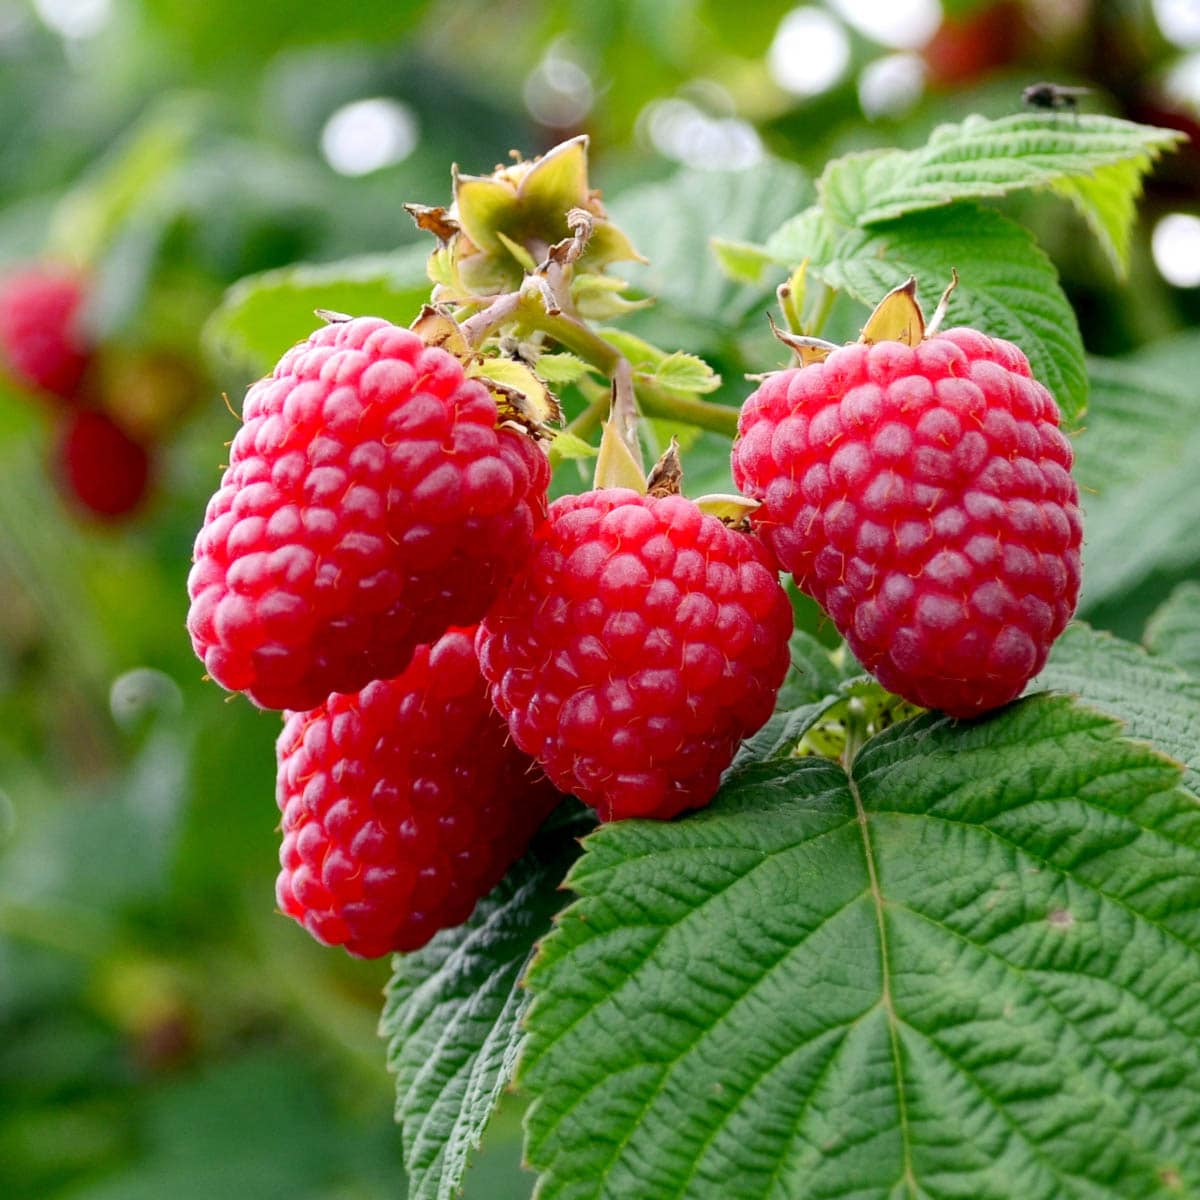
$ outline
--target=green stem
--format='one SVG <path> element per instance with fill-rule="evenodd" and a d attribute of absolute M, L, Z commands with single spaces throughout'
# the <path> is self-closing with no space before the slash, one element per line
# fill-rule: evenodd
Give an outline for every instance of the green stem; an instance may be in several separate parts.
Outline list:
<path fill-rule="evenodd" d="M 539 296 L 526 291 L 498 297 L 487 307 L 464 322 L 461 327 L 470 344 L 479 345 L 488 334 L 501 325 L 515 320 L 525 327 L 543 332 L 564 348 L 595 367 L 611 380 L 622 382 L 630 369 L 625 356 L 580 319 L 566 312 L 547 314 Z M 738 411 L 726 406 L 669 393 L 649 379 L 633 377 L 633 390 L 645 414 L 709 430 L 731 438 L 737 434 Z M 615 414 L 625 434 L 635 418 L 626 406 L 632 400 L 620 386 Z"/>
<path fill-rule="evenodd" d="M 738 410 L 730 407 L 668 393 L 649 380 L 639 379 L 635 381 L 635 389 L 643 411 L 647 416 L 674 421 L 711 431 L 733 439 L 738 433 Z"/>

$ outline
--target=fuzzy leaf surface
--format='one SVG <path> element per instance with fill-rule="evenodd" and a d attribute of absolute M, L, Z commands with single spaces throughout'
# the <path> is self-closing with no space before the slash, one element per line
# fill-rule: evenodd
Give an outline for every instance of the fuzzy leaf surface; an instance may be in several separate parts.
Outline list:
<path fill-rule="evenodd" d="M 867 230 L 841 227 L 818 208 L 811 208 L 780 229 L 766 247 L 779 260 L 793 266 L 808 258 L 810 273 L 872 307 L 910 275 L 916 275 L 929 313 L 955 268 L 961 281 L 951 296 L 945 325 L 965 324 L 1016 343 L 1028 357 L 1034 374 L 1053 394 L 1068 425 L 1083 411 L 1087 401 L 1087 379 L 1082 342 L 1075 316 L 1059 284 L 1055 269 L 1024 228 L 991 209 L 964 203 L 917 213 Z"/>
<path fill-rule="evenodd" d="M 421 951 L 396 956 L 380 1025 L 380 1034 L 388 1040 L 388 1066 L 397 1079 L 396 1120 L 401 1129 L 410 1200 L 447 1200 L 458 1195 L 468 1160 L 511 1077 L 522 1034 L 520 1024 L 529 996 L 517 986 L 535 940 L 549 930 L 551 916 L 565 901 L 559 885 L 576 850 L 575 837 L 589 826 L 581 816 L 541 832 L 530 851 L 480 903 L 464 925 L 438 933 Z"/>
<path fill-rule="evenodd" d="M 519 1079 L 534 1100 L 527 1118 L 526 1157 L 541 1171 L 540 1200 L 737 1198 L 741 1199 L 1011 1197 L 1045 1200 L 1189 1194 L 1200 1182 L 1200 807 L 1178 784 L 1178 769 L 1149 746 L 1122 738 L 1117 722 L 1064 698 L 1039 695 L 980 722 L 958 723 L 931 714 L 893 726 L 861 749 L 850 778 L 832 761 L 809 759 L 760 764 L 734 777 L 711 808 L 676 823 L 624 821 L 595 830 L 568 881 L 581 898 L 563 912 L 527 975 L 534 996 Z"/>
<path fill-rule="evenodd" d="M 1196 465 L 1200 460 L 1200 404 L 1194 386 L 1185 386 L 1183 380 L 1139 364 L 1092 358 L 1088 364 L 1091 381 L 1091 399 L 1085 428 L 1075 440 L 1076 458 L 1074 473 L 1079 482 L 1085 519 L 1085 564 L 1081 611 L 1125 597 L 1155 571 L 1185 572 L 1200 564 L 1200 524 L 1197 520 Z"/>
<path fill-rule="evenodd" d="M 1164 657 L 1196 679 L 1200 679 L 1200 583 L 1190 581 L 1179 585 L 1156 612 L 1148 624 L 1145 638 L 1147 646 L 1154 655 Z"/>
<path fill-rule="evenodd" d="M 1154 744 L 1185 767 L 1183 783 L 1200 797 L 1200 684 L 1168 660 L 1147 653 L 1146 649 L 1075 621 L 1053 647 L 1046 669 L 1030 685 L 1031 690 L 1050 689 L 1074 695 L 1089 705 L 1123 721 L 1128 735 Z"/>
<path fill-rule="evenodd" d="M 1127 259 L 1129 232 L 1142 179 L 1158 155 L 1182 141 L 1179 133 L 1101 115 L 1070 116 L 1021 112 L 994 121 L 974 114 L 961 123 L 939 126 L 921 149 L 852 155 L 831 162 L 819 184 L 822 202 L 829 215 L 843 224 L 867 226 L 959 200 L 999 196 L 1017 189 L 1049 187 L 1066 196 L 1086 217 L 1116 265 L 1123 267 Z"/>

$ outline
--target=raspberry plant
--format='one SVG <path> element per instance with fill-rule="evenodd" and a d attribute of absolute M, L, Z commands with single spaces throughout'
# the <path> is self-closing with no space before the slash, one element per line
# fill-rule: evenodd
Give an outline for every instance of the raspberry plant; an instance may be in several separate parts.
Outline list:
<path fill-rule="evenodd" d="M 408 207 L 436 243 L 423 279 L 413 255 L 273 274 L 240 284 L 211 322 L 211 340 L 263 370 L 312 329 L 307 309 L 347 309 L 454 386 L 423 391 L 422 371 L 396 371 L 363 399 L 367 371 L 313 359 L 293 493 L 253 509 L 288 434 L 290 383 L 261 383 L 232 461 L 264 460 L 221 492 L 219 573 L 202 534 L 198 584 L 227 589 L 192 622 L 204 653 L 221 604 L 259 613 L 238 625 L 241 652 L 299 677 L 331 650 L 316 593 L 284 606 L 267 565 L 286 573 L 306 517 L 328 535 L 314 562 L 361 559 L 361 514 L 305 478 L 376 443 L 397 448 L 374 482 L 387 535 L 371 543 L 371 571 L 330 575 L 338 637 L 366 614 L 347 695 L 307 690 L 280 743 L 285 835 L 282 905 L 326 939 L 370 955 L 401 944 L 382 1019 L 413 1198 L 452 1198 L 501 1094 L 513 1086 L 527 1098 L 526 1154 L 540 1197 L 1173 1196 L 1200 1190 L 1200 694 L 1197 590 L 1185 586 L 1150 623 L 1146 650 L 1069 618 L 1079 594 L 1077 476 L 1086 512 L 1081 612 L 1103 611 L 1154 569 L 1196 558 L 1186 470 L 1143 478 L 1170 438 L 1196 438 L 1180 388 L 1153 361 L 1090 361 L 1052 263 L 999 203 L 1011 191 L 1050 191 L 1077 208 L 1117 272 L 1125 272 L 1139 180 L 1176 135 L 1110 118 L 1038 114 L 940 127 L 920 149 L 851 155 L 830 163 L 815 188 L 781 162 L 741 175 L 689 173 L 605 205 L 589 184 L 585 139 L 480 176 L 455 172 L 452 205 Z M 408 503 L 416 458 L 400 437 L 434 410 L 450 429 L 457 387 L 479 419 L 469 452 L 507 438 L 555 471 L 548 511 L 531 504 L 532 537 L 496 545 L 439 459 L 441 537 L 422 536 L 435 566 L 447 544 L 503 566 L 460 570 L 479 612 L 424 597 L 411 611 L 363 601 L 422 520 Z M 514 745 L 464 737 L 461 714 L 437 737 L 441 695 L 459 696 L 466 634 L 445 680 L 427 643 L 482 617 L 474 645 L 497 712 L 471 712 L 481 731 L 505 720 Z M 479 897 L 553 801 L 542 773 L 598 810 L 563 800 L 504 879 Z M 457 786 L 502 752 L 529 764 L 524 784 Z M 1147 505 L 1177 504 L 1169 545 L 1138 537 Z M 789 623 L 776 568 L 829 607 L 829 621 L 797 593 Z M 732 453 L 740 406 L 750 392 L 708 362 L 761 375 Z M 330 313 L 309 347 L 335 343 L 362 323 Z M 898 516 L 869 500 L 884 473 L 906 502 Z M 267 707 L 289 703 L 284 694 L 214 671 Z M 485 844 L 456 847 L 479 868 L 456 874 L 449 848 L 473 826 Z M 931 301 L 954 278 L 925 341 L 915 291 Z M 424 909 L 416 845 L 434 861 Z M 274 387 L 280 416 L 261 419 L 262 389 Z M 525 500 L 509 487 L 494 507 L 509 515 Z M 781 327 L 772 341 L 762 316 L 776 301 Z M 426 835 L 405 813 L 445 817 Z M 266 626 L 296 635 L 279 656 Z M 836 416 L 817 437 L 813 404 Z"/>

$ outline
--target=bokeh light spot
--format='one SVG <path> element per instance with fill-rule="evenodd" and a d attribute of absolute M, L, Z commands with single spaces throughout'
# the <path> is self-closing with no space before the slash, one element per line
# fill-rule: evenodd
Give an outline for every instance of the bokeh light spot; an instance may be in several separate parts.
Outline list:
<path fill-rule="evenodd" d="M 814 96 L 829 89 L 842 77 L 850 60 L 850 43 L 845 29 L 832 15 L 818 8 L 805 6 L 792 9 L 782 19 L 768 51 L 768 67 L 772 77 L 780 87 L 797 96 Z"/>
<path fill-rule="evenodd" d="M 1200 217 L 1184 213 L 1174 213 L 1163 217 L 1155 226 L 1151 240 L 1152 253 L 1156 266 L 1166 281 L 1176 287 L 1185 288 L 1200 286 Z"/>
<path fill-rule="evenodd" d="M 863 113 L 869 118 L 900 116 L 909 111 L 922 94 L 925 78 L 925 67 L 921 57 L 912 53 L 898 53 L 879 58 L 866 66 L 859 75 L 858 96 Z"/>
<path fill-rule="evenodd" d="M 555 48 L 551 48 L 526 79 L 523 91 L 524 102 L 532 117 L 541 124 L 554 128 L 571 128 L 577 126 L 590 111 L 594 100 L 594 90 L 588 74 L 578 63 Z"/>
<path fill-rule="evenodd" d="M 898 49 L 917 49 L 925 45 L 937 30 L 942 20 L 942 6 L 939 0 L 830 0 L 831 5 L 846 22 L 864 36 L 877 43 Z"/>
<path fill-rule="evenodd" d="M 1153 11 L 1159 27 L 1165 38 L 1176 45 L 1188 48 L 1200 46 L 1200 2 L 1196 0 L 1153 0 Z"/>
<path fill-rule="evenodd" d="M 45 25 L 67 39 L 85 39 L 95 36 L 107 26 L 112 16 L 112 0 L 34 0 L 34 8 Z"/>
<path fill-rule="evenodd" d="M 419 128 L 416 116 L 409 106 L 392 98 L 380 97 L 350 103 L 336 110 L 328 119 L 321 134 L 321 149 L 326 160 L 333 169 L 343 175 L 358 176 L 401 162 L 411 154 L 419 142 Z"/>

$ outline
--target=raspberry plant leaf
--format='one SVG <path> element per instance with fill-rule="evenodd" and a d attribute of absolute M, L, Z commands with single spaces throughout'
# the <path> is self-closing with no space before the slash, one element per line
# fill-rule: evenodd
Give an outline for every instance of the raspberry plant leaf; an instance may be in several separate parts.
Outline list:
<path fill-rule="evenodd" d="M 1180 133 L 1100 115 L 1082 115 L 1068 119 L 1057 115 L 1024 113 L 991 120 L 973 114 L 960 124 L 943 125 L 934 130 L 924 147 L 911 151 L 887 151 L 847 156 L 829 164 L 819 183 L 822 206 L 832 218 L 846 225 L 868 226 L 963 199 L 999 196 L 1017 189 L 1048 187 L 1071 200 L 1091 224 L 1118 270 L 1127 266 L 1129 233 L 1143 177 L 1160 154 L 1184 140 Z"/>
<path fill-rule="evenodd" d="M 797 166 L 770 159 L 752 171 L 682 171 L 665 182 L 641 186 L 615 197 L 610 205 L 616 219 L 651 256 L 649 265 L 624 267 L 622 273 L 635 286 L 676 311 L 696 318 L 708 328 L 708 341 L 694 339 L 690 348 L 702 351 L 728 335 L 728 331 L 759 306 L 764 288 L 730 281 L 709 247 L 710 236 L 746 243 L 762 240 L 813 197 L 812 182 Z"/>
<path fill-rule="evenodd" d="M 570 807 L 551 819 L 532 847 L 462 926 L 440 932 L 420 951 L 395 957 L 379 1029 L 388 1042 L 388 1066 L 397 1079 L 396 1119 L 401 1128 L 411 1200 L 447 1200 L 458 1195 L 469 1158 L 511 1078 L 529 995 L 517 986 L 535 940 L 549 930 L 551 916 L 566 900 L 558 886 L 577 850 L 575 838 L 592 824 L 579 808 Z"/>
<path fill-rule="evenodd" d="M 259 374 L 266 374 L 287 349 L 309 335 L 321 323 L 314 310 L 327 310 L 353 316 L 381 316 L 397 324 L 408 326 L 429 299 L 429 285 L 425 272 L 427 254 L 424 247 L 408 247 L 393 254 L 364 256 L 326 264 L 287 267 L 248 277 L 232 287 L 207 323 L 203 335 L 208 346 L 220 355 Z"/>
<path fill-rule="evenodd" d="M 1167 600 L 1155 613 L 1148 624 L 1145 639 L 1147 646 L 1153 654 L 1164 657 L 1196 679 L 1200 679 L 1200 583 L 1188 581 L 1175 588 Z"/>
<path fill-rule="evenodd" d="M 810 208 L 777 231 L 766 247 L 778 261 L 793 265 L 808 259 L 808 273 L 873 308 L 886 293 L 912 275 L 918 279 L 925 305 L 930 311 L 956 268 L 960 282 L 950 295 L 945 326 L 964 324 L 1016 343 L 1027 355 L 1035 377 L 1049 389 L 1061 409 L 1066 427 L 1084 410 L 1087 398 L 1087 378 L 1079 327 L 1052 265 L 1027 230 L 993 210 L 967 203 L 920 212 L 864 230 L 839 225 L 819 207 Z"/>
<path fill-rule="evenodd" d="M 1200 684 L 1166 659 L 1149 654 L 1143 648 L 1076 621 L 1057 642 L 1041 675 L 1031 683 L 1030 690 L 1051 689 L 1072 694 L 1086 703 L 1122 721 L 1129 735 L 1152 743 L 1184 766 L 1183 784 L 1200 798 Z"/>
<path fill-rule="evenodd" d="M 1164 572 L 1178 576 L 1194 572 L 1200 563 L 1200 527 L 1195 519 L 1195 464 L 1200 461 L 1200 406 L 1187 376 L 1157 369 L 1147 363 L 1092 359 L 1088 365 L 1092 391 L 1086 427 L 1075 439 L 1077 477 L 1084 509 L 1087 541 L 1081 610 L 1086 614 L 1102 606 L 1109 608 L 1122 604 L 1151 576 Z"/>
<path fill-rule="evenodd" d="M 1038 695 L 972 724 L 928 714 L 886 729 L 861 748 L 849 777 L 837 763 L 816 758 L 758 764 L 733 776 L 711 808 L 673 824 L 628 820 L 592 832 L 567 882 L 581 898 L 562 913 L 527 974 L 533 1000 L 518 1079 L 531 1096 L 525 1154 L 540 1174 L 539 1198 L 905 1196 L 1167 1196 L 1200 1188 L 1200 1014 L 1200 813 L 1173 765 L 1147 744 L 1125 740 L 1115 720 L 1063 697 Z"/>

